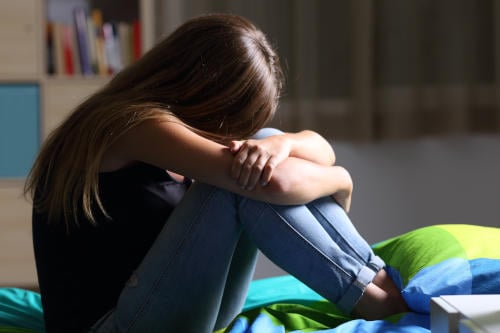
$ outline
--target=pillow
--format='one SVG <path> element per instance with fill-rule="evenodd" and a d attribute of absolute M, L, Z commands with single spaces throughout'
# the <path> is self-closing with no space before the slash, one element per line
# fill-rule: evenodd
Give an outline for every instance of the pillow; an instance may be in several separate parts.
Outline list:
<path fill-rule="evenodd" d="M 500 228 L 487 227 L 470 225 L 450 225 L 436 225 L 415 230 L 374 245 L 374 251 L 385 260 L 389 274 L 400 288 L 405 299 L 411 309 L 417 312 L 430 313 L 430 298 L 441 295 L 466 294 L 500 294 Z"/>

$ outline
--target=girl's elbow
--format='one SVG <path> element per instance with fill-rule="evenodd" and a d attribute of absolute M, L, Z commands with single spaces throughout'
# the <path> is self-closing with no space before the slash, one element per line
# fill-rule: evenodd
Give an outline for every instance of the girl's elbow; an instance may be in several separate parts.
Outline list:
<path fill-rule="evenodd" d="M 299 179 L 294 179 L 293 180 L 294 176 L 283 177 L 279 176 L 277 177 L 273 177 L 267 186 L 266 190 L 270 198 L 269 202 L 274 203 L 272 204 L 288 205 L 305 204 L 311 200 L 303 193 L 303 182 L 298 183 Z"/>

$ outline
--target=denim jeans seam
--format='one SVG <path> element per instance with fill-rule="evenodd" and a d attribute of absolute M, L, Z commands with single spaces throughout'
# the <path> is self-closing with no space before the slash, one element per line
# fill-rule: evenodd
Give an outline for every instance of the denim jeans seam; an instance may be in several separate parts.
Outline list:
<path fill-rule="evenodd" d="M 179 244 L 172 257 L 168 264 L 165 265 L 163 270 L 161 270 L 159 276 L 152 284 L 150 291 L 141 305 L 136 314 L 131 320 L 125 331 L 129 331 L 133 328 L 140 316 L 151 302 L 152 296 L 159 288 L 160 282 L 164 277 L 169 268 L 171 263 L 180 251 L 184 244 L 186 239 L 190 233 L 189 231 L 199 223 L 199 218 L 196 218 L 191 221 L 196 221 L 196 223 L 192 223 L 185 236 Z M 201 213 L 206 206 L 208 201 L 212 199 L 213 196 L 216 189 L 212 188 L 209 195 L 207 195 L 200 210 L 199 211 L 197 217 L 201 216 Z"/>
<path fill-rule="evenodd" d="M 334 265 L 336 268 L 350 278 L 355 278 L 355 276 L 353 276 L 334 261 L 326 254 L 321 250 L 315 246 L 310 242 L 288 222 L 286 218 L 284 217 L 276 210 L 274 208 L 271 204 L 266 203 L 285 223 L 288 228 L 286 229 L 290 232 L 294 232 L 294 235 L 298 235 L 300 240 L 305 244 L 319 253 L 322 256 L 320 256 L 324 261 Z"/>
<path fill-rule="evenodd" d="M 356 254 L 358 260 L 362 261 L 363 266 L 364 265 L 368 265 L 370 262 L 369 257 L 368 260 L 364 259 L 362 255 L 350 244 L 346 240 L 346 238 L 338 229 L 337 232 L 341 236 L 343 241 L 346 245 L 346 246 L 350 248 L 352 252 Z M 320 209 L 315 205 L 311 205 L 310 209 L 313 209 L 320 214 L 325 221 L 329 221 L 328 220 L 324 215 Z M 330 228 L 333 228 L 333 226 L 329 225 Z"/>

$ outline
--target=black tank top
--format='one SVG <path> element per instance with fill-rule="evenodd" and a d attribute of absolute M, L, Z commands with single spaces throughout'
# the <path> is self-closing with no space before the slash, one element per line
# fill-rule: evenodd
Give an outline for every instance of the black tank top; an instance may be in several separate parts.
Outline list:
<path fill-rule="evenodd" d="M 156 238 L 170 214 L 189 186 L 191 181 L 177 182 L 164 170 L 143 163 L 139 163 L 122 170 L 100 174 L 99 183 L 101 199 L 107 212 L 111 216 L 112 221 L 99 214 L 97 226 L 92 225 L 81 213 L 78 227 L 73 227 L 67 232 L 64 221 L 47 221 L 47 217 L 33 212 L 33 239 L 39 286 L 41 293 L 47 332 L 82 332 L 87 330 L 101 317 L 114 307 L 121 291 L 131 274 L 138 266 Z"/>

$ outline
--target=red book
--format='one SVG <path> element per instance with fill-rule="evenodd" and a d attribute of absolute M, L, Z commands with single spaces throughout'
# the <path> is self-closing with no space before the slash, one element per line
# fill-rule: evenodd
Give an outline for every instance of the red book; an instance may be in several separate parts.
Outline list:
<path fill-rule="evenodd" d="M 75 71 L 74 67 L 73 50 L 73 45 L 72 27 L 67 25 L 63 25 L 63 45 L 64 67 L 64 73 L 69 75 L 73 75 Z"/>
<path fill-rule="evenodd" d="M 133 51 L 133 60 L 137 60 L 141 57 L 142 53 L 142 42 L 141 29 L 141 25 L 139 20 L 135 20 L 132 24 L 133 31 L 132 34 L 133 41 L 132 39 Z"/>

